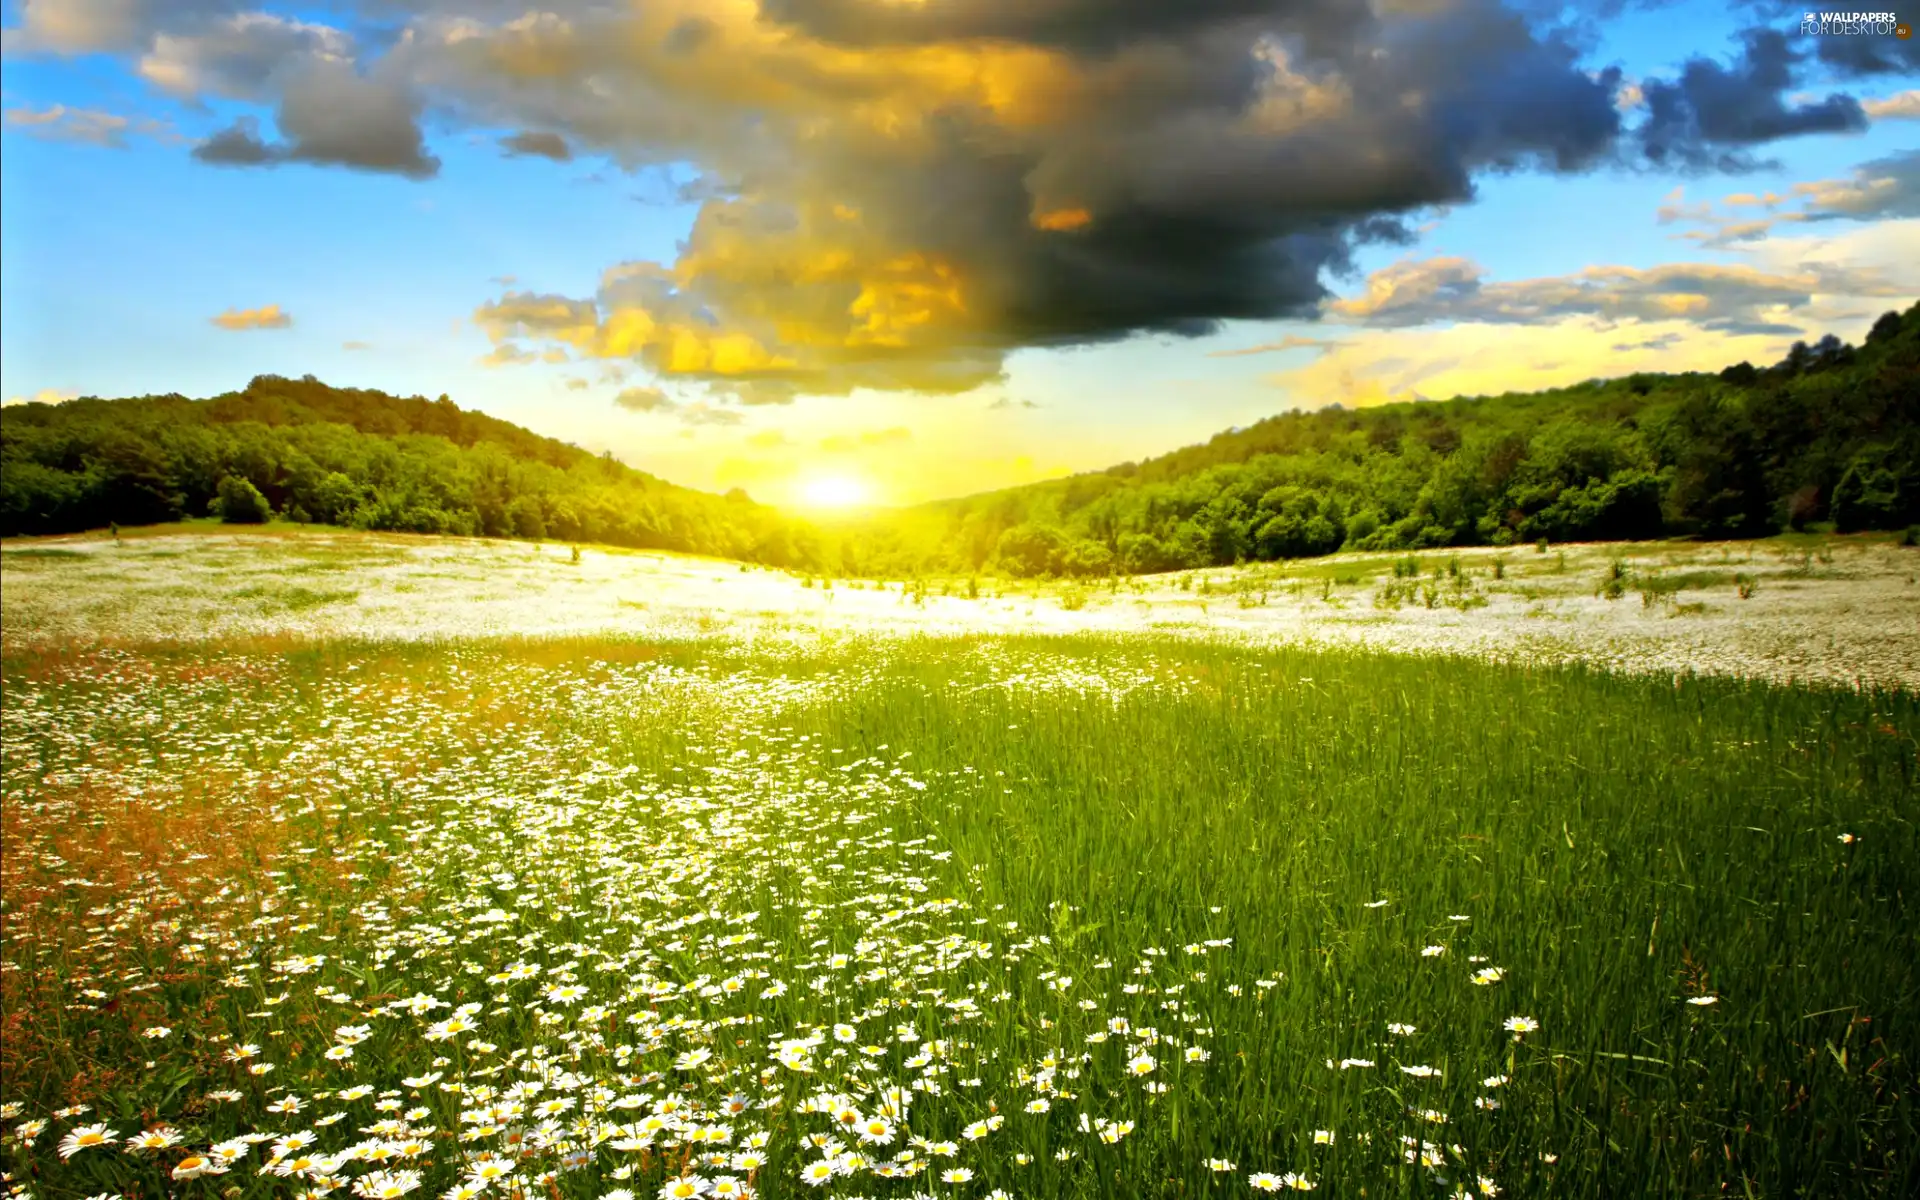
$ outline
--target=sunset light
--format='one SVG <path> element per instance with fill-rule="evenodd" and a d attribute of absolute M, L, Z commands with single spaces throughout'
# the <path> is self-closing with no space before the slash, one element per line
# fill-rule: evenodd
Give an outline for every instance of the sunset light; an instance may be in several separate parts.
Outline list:
<path fill-rule="evenodd" d="M 280 1195 L 358 1200 L 946 1200 L 1416 1196 L 1517 1200 L 1819 1195 L 1920 1200 L 1920 832 L 1913 820 L 1920 672 L 1920 43 L 1901 14 L 1675 0 L 0 0 L 0 1159 L 0 1200 Z"/>
<path fill-rule="evenodd" d="M 803 503 L 810 507 L 826 509 L 844 509 L 857 507 L 870 501 L 871 490 L 866 482 L 857 478 L 837 475 L 814 478 L 801 486 L 800 495 Z"/>

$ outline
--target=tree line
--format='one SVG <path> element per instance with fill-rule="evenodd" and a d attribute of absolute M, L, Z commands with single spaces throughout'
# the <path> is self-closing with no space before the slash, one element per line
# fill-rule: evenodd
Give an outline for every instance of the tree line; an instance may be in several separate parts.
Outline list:
<path fill-rule="evenodd" d="M 865 523 L 846 544 L 862 566 L 894 574 L 994 571 L 1024 576 L 1139 573 L 1321 555 L 1337 551 L 1694 536 L 1738 539 L 1828 525 L 1842 532 L 1905 528 L 1920 521 L 1920 305 L 1881 316 L 1859 348 L 1830 335 L 1763 369 L 1744 362 L 1717 373 L 1640 374 L 1543 392 L 1283 414 L 1146 462 L 930 505 Z"/>
<path fill-rule="evenodd" d="M 815 530 L 739 492 L 721 496 L 672 485 L 619 463 L 440 399 L 401 398 L 370 390 L 332 388 L 313 378 L 259 376 L 243 390 L 197 402 L 178 395 L 11 406 L 0 413 L 0 534 L 49 534 L 213 515 L 240 522 L 279 518 L 363 529 L 494 537 L 545 538 L 692 552 L 779 566 L 809 567 L 824 557 Z"/>
<path fill-rule="evenodd" d="M 1283 414 L 1145 462 L 895 511 L 823 528 L 754 502 L 737 488 L 724 497 L 672 485 L 623 464 L 450 403 L 269 376 L 202 402 L 175 395 L 6 407 L 0 414 L 0 535 L 61 533 L 217 514 L 232 522 L 278 518 L 375 530 L 568 540 L 693 552 L 829 574 L 907 576 L 993 572 L 1018 576 L 1082 576 L 1159 571 L 1367 550 L 1672 536 L 1757 537 L 1787 529 L 1892 530 L 1920 523 L 1920 305 L 1881 316 L 1858 348 L 1830 335 L 1763 369 L 1744 362 L 1717 373 L 1641 374 L 1537 393 Z"/>

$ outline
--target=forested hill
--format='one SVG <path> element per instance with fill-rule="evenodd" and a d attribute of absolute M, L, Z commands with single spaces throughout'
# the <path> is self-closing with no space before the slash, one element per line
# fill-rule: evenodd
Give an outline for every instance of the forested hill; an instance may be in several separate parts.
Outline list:
<path fill-rule="evenodd" d="M 316 380 L 260 376 L 242 390 L 198 402 L 178 395 L 12 406 L 0 411 L 0 534 L 55 533 L 222 513 L 230 520 L 263 519 L 267 515 L 380 530 L 496 536 L 545 537 L 687 551 L 784 566 L 812 566 L 821 556 L 817 535 L 804 524 L 735 492 L 724 497 L 675 486 L 616 462 L 451 403 L 330 387 Z"/>
<path fill-rule="evenodd" d="M 1715 374 L 1645 374 L 1536 393 L 1288 413 L 1145 462 L 934 504 L 876 520 L 855 535 L 867 563 L 894 571 L 999 569 L 1016 574 L 1095 575 L 1114 570 L 1140 572 L 1322 554 L 1334 551 L 1669 536 L 1749 537 L 1830 521 L 1841 531 L 1903 528 L 1920 520 L 1920 305 L 1881 317 L 1858 349 L 1830 335 L 1765 369 L 1742 363 Z"/>
<path fill-rule="evenodd" d="M 687 551 L 840 574 L 904 576 L 989 570 L 1024 576 L 1143 572 L 1359 550 L 1691 535 L 1739 538 L 1829 522 L 1842 531 L 1903 528 L 1920 521 L 1920 305 L 1881 317 L 1858 349 L 1829 336 L 1764 369 L 1743 362 L 1716 374 L 1639 375 L 1539 393 L 1288 413 L 1139 464 L 876 515 L 827 533 L 733 492 L 723 497 L 675 486 L 621 464 L 453 404 L 263 375 L 240 391 L 197 402 L 177 395 L 8 407 L 0 412 L 0 535 L 54 533 L 219 513 L 229 520 L 293 519 L 383 530 L 565 539 Z"/>

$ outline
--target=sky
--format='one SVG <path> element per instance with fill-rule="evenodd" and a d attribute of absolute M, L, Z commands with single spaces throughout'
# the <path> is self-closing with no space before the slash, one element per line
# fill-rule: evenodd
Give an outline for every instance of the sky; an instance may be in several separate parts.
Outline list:
<path fill-rule="evenodd" d="M 782 504 L 909 504 L 1146 458 L 1283 411 L 1528 390 L 1645 370 L 1715 370 L 1833 332 L 1856 343 L 1876 316 L 1920 298 L 1920 41 L 1869 28 L 1807 31 L 1800 8 L 1636 0 L 1560 6 L 1545 0 L 547 0 L 384 0 L 252 7 L 246 0 L 7 0 L 0 60 L 0 389 L 8 402 L 236 390 L 263 372 L 454 400 L 681 483 Z"/>

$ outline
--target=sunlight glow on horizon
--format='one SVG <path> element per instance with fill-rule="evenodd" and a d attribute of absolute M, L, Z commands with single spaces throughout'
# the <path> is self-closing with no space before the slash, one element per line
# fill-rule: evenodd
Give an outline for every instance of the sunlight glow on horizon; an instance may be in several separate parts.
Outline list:
<path fill-rule="evenodd" d="M 814 478 L 803 484 L 798 492 L 801 500 L 807 507 L 832 509 L 846 509 L 869 504 L 872 498 L 872 490 L 866 481 L 852 476 L 834 475 Z"/>

